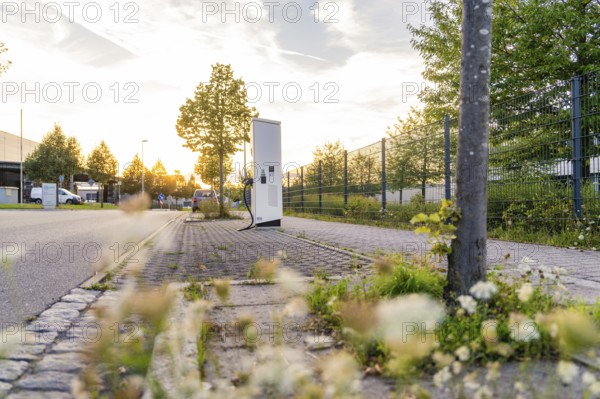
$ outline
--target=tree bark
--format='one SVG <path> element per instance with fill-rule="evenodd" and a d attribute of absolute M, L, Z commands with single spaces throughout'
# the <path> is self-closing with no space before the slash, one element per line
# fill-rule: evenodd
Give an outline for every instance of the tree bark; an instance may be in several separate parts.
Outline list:
<path fill-rule="evenodd" d="M 221 218 L 224 218 L 224 203 L 223 199 L 224 177 L 224 154 L 222 150 L 219 153 L 220 170 L 219 189 L 219 213 Z"/>
<path fill-rule="evenodd" d="M 452 252 L 448 257 L 448 282 L 443 295 L 448 302 L 459 295 L 468 294 L 470 288 L 478 281 L 486 279 L 487 182 L 490 68 L 491 58 L 491 28 L 492 0 L 465 0 L 463 6 L 462 43 L 459 127 L 457 157 L 456 184 L 456 205 L 462 215 L 457 227 L 456 237 L 452 242 Z"/>

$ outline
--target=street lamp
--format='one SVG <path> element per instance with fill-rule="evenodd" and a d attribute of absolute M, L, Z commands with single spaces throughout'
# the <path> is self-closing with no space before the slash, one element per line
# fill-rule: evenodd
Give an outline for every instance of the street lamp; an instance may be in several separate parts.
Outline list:
<path fill-rule="evenodd" d="M 144 168 L 145 170 L 144 163 L 144 143 L 148 142 L 148 140 L 142 140 L 142 193 L 146 192 L 145 191 L 144 180 Z"/>

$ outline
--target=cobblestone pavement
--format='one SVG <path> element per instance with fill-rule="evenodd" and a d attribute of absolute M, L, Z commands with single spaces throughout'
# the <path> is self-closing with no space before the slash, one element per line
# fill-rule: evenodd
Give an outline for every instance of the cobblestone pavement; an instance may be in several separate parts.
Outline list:
<path fill-rule="evenodd" d="M 283 249 L 288 254 L 282 264 L 308 277 L 317 268 L 322 268 L 331 275 L 348 275 L 354 273 L 354 266 L 367 264 L 363 258 L 341 250 L 335 250 L 308 240 L 323 242 L 360 253 L 371 254 L 381 251 L 400 251 L 418 253 L 426 248 L 425 239 L 406 231 L 293 218 L 285 218 L 283 230 L 255 230 L 240 232 L 235 230 L 248 224 L 246 220 L 214 221 L 192 221 L 181 218 L 166 227 L 133 258 L 128 261 L 130 267 L 137 263 L 142 265 L 141 280 L 152 287 L 164 282 L 186 281 L 190 278 L 228 277 L 239 280 L 246 279 L 249 266 L 260 258 L 270 259 Z M 90 342 L 101 332 L 90 310 L 96 306 L 109 306 L 119 293 L 75 289 L 27 325 L 16 324 L 0 327 L 2 342 L 13 337 L 18 341 L 0 362 L 0 398 L 19 399 L 71 398 L 71 389 L 73 381 L 85 365 L 82 355 Z M 491 241 L 498 246 L 499 253 L 512 250 L 516 253 L 509 258 L 513 263 L 524 256 L 540 259 L 544 264 L 565 266 L 579 276 L 594 279 L 595 266 L 600 265 L 599 253 L 587 251 L 583 252 L 540 246 Z M 260 322 L 266 322 L 274 312 L 281 309 L 286 300 L 268 292 L 274 287 L 237 285 L 233 290 L 232 306 L 217 306 L 211 316 L 213 321 L 223 325 L 240 314 L 251 312 Z M 228 361 L 221 370 L 208 368 L 207 373 L 232 376 L 240 356 L 248 351 L 229 339 L 214 346 L 212 350 L 221 351 Z M 363 380 L 365 397 L 387 397 L 393 388 L 392 382 L 370 377 Z M 553 365 L 549 365 L 532 374 L 537 375 L 536 380 L 545 381 L 552 375 Z M 289 235 L 303 235 L 307 240 L 300 240 Z M 517 365 L 509 366 L 514 372 L 518 374 Z M 597 286 L 589 285 L 590 290 L 597 290 Z"/>
<path fill-rule="evenodd" d="M 292 235 L 300 236 L 337 247 L 350 249 L 359 253 L 368 254 L 374 254 L 380 252 L 394 252 L 418 255 L 426 255 L 428 247 L 426 235 L 417 235 L 411 231 L 327 221 L 321 221 L 295 217 L 284 217 L 282 225 L 283 230 Z M 600 283 L 600 251 L 585 251 L 534 244 L 517 243 L 513 242 L 496 240 L 488 240 L 488 264 L 507 264 L 507 266 L 515 266 L 526 256 L 544 265 L 552 267 L 563 267 L 567 269 L 572 277 Z M 505 259 L 507 253 L 509 257 Z"/>
<path fill-rule="evenodd" d="M 0 330 L 2 342 L 15 341 L 0 361 L 0 399 L 6 396 L 10 399 L 43 399 L 50 398 L 55 399 L 70 398 L 71 384 L 83 367 L 83 360 L 80 355 L 90 337 L 97 333 L 97 329 L 89 330 L 94 321 L 86 312 L 102 293 L 96 291 L 77 289 L 72 290 L 58 302 L 40 314 L 37 319 L 25 325 L 14 323 L 2 326 Z"/>
<path fill-rule="evenodd" d="M 276 229 L 236 231 L 248 224 L 248 220 L 210 221 L 191 218 L 180 218 L 169 226 L 161 236 L 161 240 L 153 243 L 147 264 L 142 273 L 142 282 L 151 285 L 174 282 L 186 282 L 190 280 L 205 280 L 211 278 L 229 278 L 235 280 L 248 280 L 248 273 L 258 259 L 273 260 L 282 250 L 285 254 L 282 260 L 282 266 L 289 268 L 305 276 L 312 276 L 315 270 L 324 270 L 329 275 L 343 275 L 353 273 L 353 267 L 359 268 L 365 266 L 367 262 L 359 257 L 309 242 L 300 240 L 281 233 Z"/>

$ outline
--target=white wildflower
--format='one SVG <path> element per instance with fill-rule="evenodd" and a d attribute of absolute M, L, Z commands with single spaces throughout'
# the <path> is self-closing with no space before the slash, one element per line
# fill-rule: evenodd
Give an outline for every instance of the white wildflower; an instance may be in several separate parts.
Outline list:
<path fill-rule="evenodd" d="M 583 234 L 580 234 L 578 238 L 580 241 L 583 241 L 585 238 Z"/>
<path fill-rule="evenodd" d="M 489 399 L 493 397 L 493 393 L 490 388 L 484 385 L 477 389 L 473 396 L 473 399 Z"/>
<path fill-rule="evenodd" d="M 537 265 L 537 260 L 525 256 L 518 265 L 518 269 L 523 273 L 527 273 L 531 272 L 533 266 Z"/>
<path fill-rule="evenodd" d="M 552 271 L 553 271 L 554 274 L 559 275 L 564 275 L 568 274 L 568 271 L 563 267 L 554 267 Z"/>
<path fill-rule="evenodd" d="M 596 394 L 600 393 L 600 382 L 596 381 L 597 382 L 592 383 L 588 388 L 589 393 L 592 395 L 598 395 Z"/>
<path fill-rule="evenodd" d="M 485 300 L 489 299 L 495 295 L 498 291 L 497 287 L 491 282 L 480 281 L 471 287 L 470 292 L 475 298 Z"/>
<path fill-rule="evenodd" d="M 521 302 L 528 302 L 531 298 L 534 292 L 533 286 L 529 283 L 524 283 L 518 290 L 518 297 Z"/>
<path fill-rule="evenodd" d="M 439 388 L 441 388 L 451 379 L 452 375 L 449 370 L 449 369 L 448 365 L 440 370 L 434 375 L 433 380 L 435 386 Z"/>
<path fill-rule="evenodd" d="M 594 375 L 591 373 L 587 371 L 585 371 L 582 375 L 582 379 L 583 383 L 587 386 L 589 386 L 596 382 L 597 381 Z"/>
<path fill-rule="evenodd" d="M 564 361 L 560 360 L 557 366 L 557 373 L 562 383 L 566 385 L 570 385 L 578 374 L 579 368 L 573 362 L 569 361 Z"/>
<path fill-rule="evenodd" d="M 516 381 L 518 382 L 515 382 L 514 387 L 516 391 L 522 393 L 526 392 L 526 387 L 524 383 L 520 381 Z"/>
<path fill-rule="evenodd" d="M 469 295 L 462 295 L 457 298 L 459 302 L 461 307 L 469 314 L 471 314 L 475 313 L 476 309 L 477 303 L 473 297 Z"/>
<path fill-rule="evenodd" d="M 466 346 L 462 346 L 457 349 L 456 348 L 455 354 L 460 361 L 463 362 L 468 360 L 470 356 L 470 351 L 468 347 Z"/>

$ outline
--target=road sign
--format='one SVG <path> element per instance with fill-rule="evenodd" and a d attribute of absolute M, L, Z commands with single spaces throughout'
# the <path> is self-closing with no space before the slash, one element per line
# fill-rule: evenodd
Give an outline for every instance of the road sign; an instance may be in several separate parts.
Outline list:
<path fill-rule="evenodd" d="M 59 182 L 62 184 L 64 181 L 64 177 L 65 179 L 64 175 L 60 175 L 59 178 Z"/>
<path fill-rule="evenodd" d="M 163 193 L 159 194 L 158 198 L 160 201 L 164 201 L 164 197 L 165 198 L 163 194 L 161 194 Z"/>
<path fill-rule="evenodd" d="M 90 179 L 89 178 L 88 183 L 90 187 L 94 185 L 95 183 L 96 182 L 92 179 Z"/>

